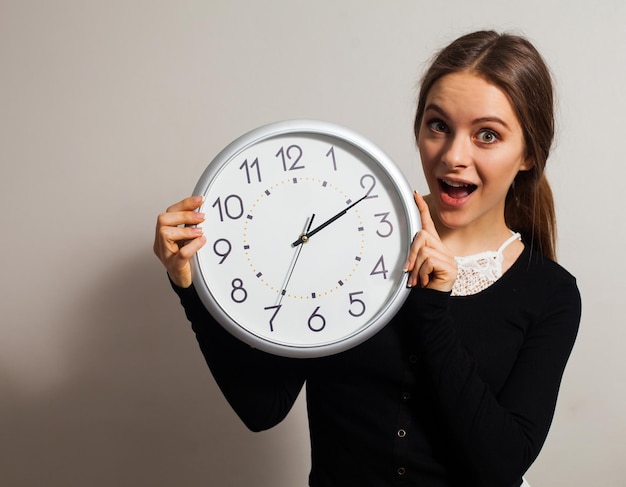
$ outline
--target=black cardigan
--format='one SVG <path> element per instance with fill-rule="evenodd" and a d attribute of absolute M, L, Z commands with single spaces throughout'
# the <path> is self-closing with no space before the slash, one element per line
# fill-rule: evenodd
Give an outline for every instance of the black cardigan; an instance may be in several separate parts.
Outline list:
<path fill-rule="evenodd" d="M 386 327 L 364 343 L 351 350 L 328 357 L 312 359 L 282 358 L 255 350 L 233 338 L 206 311 L 193 288 L 174 288 L 181 300 L 210 369 L 230 405 L 251 430 L 258 431 L 272 427 L 286 416 L 306 381 L 312 464 L 309 482 L 314 487 L 450 486 L 515 487 L 537 456 L 545 440 L 554 412 L 561 378 L 576 337 L 581 313 L 580 297 L 574 277 L 557 264 L 527 249 L 496 283 L 476 295 L 461 297 L 426 289 L 414 289 L 402 309 Z"/>

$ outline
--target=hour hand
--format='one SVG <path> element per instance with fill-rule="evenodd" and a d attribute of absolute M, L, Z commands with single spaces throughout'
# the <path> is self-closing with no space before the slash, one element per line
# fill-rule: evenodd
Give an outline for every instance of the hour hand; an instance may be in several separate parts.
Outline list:
<path fill-rule="evenodd" d="M 327 220 L 323 223 L 318 226 L 314 229 L 303 234 L 295 241 L 291 245 L 295 247 L 306 242 L 310 238 L 317 233 L 335 221 L 342 216 L 346 214 L 348 210 L 355 206 L 362 201 L 368 196 L 366 195 L 361 198 Z"/>

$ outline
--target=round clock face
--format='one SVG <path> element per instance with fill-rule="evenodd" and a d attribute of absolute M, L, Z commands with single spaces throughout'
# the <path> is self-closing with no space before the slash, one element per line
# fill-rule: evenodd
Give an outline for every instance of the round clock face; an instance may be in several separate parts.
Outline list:
<path fill-rule="evenodd" d="M 194 284 L 203 303 L 215 318 L 235 336 L 254 347 L 271 353 L 293 357 L 316 357 L 336 353 L 357 345 L 377 332 L 392 318 L 408 295 L 403 267 L 414 235 L 421 227 L 409 184 L 395 164 L 371 142 L 342 127 L 318 121 L 288 121 L 264 126 L 240 137 L 223 150 L 205 170 L 194 191 L 205 198 L 200 211 L 207 215 L 203 227 L 207 243 L 194 257 Z"/>

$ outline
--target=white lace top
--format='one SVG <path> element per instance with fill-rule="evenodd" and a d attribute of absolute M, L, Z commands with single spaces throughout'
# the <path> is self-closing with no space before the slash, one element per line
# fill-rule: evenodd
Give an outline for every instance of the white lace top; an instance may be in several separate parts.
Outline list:
<path fill-rule="evenodd" d="M 514 234 L 503 243 L 497 251 L 486 251 L 475 255 L 460 257 L 455 257 L 458 267 L 458 274 L 452 290 L 452 296 L 466 296 L 478 293 L 495 283 L 502 275 L 503 252 L 506 247 L 516 240 L 521 240 L 521 234 L 511 232 Z"/>

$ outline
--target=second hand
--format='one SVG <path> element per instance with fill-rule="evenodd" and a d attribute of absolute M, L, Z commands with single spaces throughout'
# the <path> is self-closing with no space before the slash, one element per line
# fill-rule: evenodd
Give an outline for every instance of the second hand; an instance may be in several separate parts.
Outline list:
<path fill-rule="evenodd" d="M 280 296 L 279 295 L 278 305 L 282 304 L 282 300 L 287 291 L 287 288 L 293 274 L 296 265 L 303 247 L 304 246 L 299 246 L 293 258 L 288 271 L 285 281 L 281 287 Z M 315 215 L 316 214 L 312 214 L 312 216 L 305 221 L 305 225 L 304 236 L 309 231 L 312 225 Z"/>

